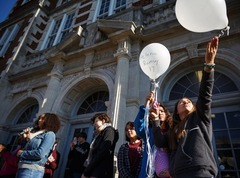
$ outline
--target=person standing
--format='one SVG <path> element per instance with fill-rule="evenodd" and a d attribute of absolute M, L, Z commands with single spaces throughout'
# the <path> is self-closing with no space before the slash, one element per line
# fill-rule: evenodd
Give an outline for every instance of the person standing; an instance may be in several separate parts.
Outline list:
<path fill-rule="evenodd" d="M 60 158 L 60 154 L 57 150 L 56 148 L 58 143 L 58 141 L 55 141 L 54 145 L 53 146 L 52 152 L 48 158 L 48 160 L 45 166 L 45 169 L 44 178 L 52 178 L 53 176 L 54 171 L 58 168 L 58 166 Z"/>
<path fill-rule="evenodd" d="M 117 160 L 118 170 L 119 174 L 119 178 L 138 178 L 138 176 L 140 172 L 142 158 L 143 150 L 143 143 L 141 139 L 137 136 L 133 122 L 130 121 L 126 123 L 125 128 L 125 136 L 127 143 L 122 144 L 120 148 L 119 148 Z"/>
<path fill-rule="evenodd" d="M 18 158 L 14 152 L 10 152 L 9 148 L 3 144 L 0 144 L 0 152 L 2 159 L 3 157 L 4 162 L 2 168 L 1 166 L 0 174 L 0 178 L 15 178 L 17 170 L 17 166 Z"/>
<path fill-rule="evenodd" d="M 42 178 L 44 175 L 45 165 L 47 161 L 53 147 L 55 140 L 55 134 L 59 129 L 61 124 L 59 119 L 56 114 L 50 113 L 45 113 L 41 115 L 40 115 L 36 121 L 35 124 L 36 126 L 34 130 L 26 129 L 24 131 L 23 137 L 27 139 L 28 141 L 25 146 L 23 150 L 18 150 L 17 154 L 19 158 L 18 168 L 16 176 L 16 178 Z"/>
<path fill-rule="evenodd" d="M 176 102 L 174 111 L 173 116 L 173 128 L 168 130 L 168 134 L 162 134 L 160 133 L 153 136 L 157 137 L 154 140 L 156 145 L 161 144 L 168 144 L 171 153 L 170 158 L 170 166 L 171 176 L 174 178 L 185 178 L 189 177 L 194 178 L 198 178 L 202 177 L 207 178 L 212 178 L 217 176 L 218 171 L 216 162 L 214 158 L 212 142 L 213 132 L 211 114 L 212 93 L 214 82 L 214 76 L 215 58 L 217 53 L 219 40 L 218 37 L 214 37 L 208 44 L 206 50 L 204 68 L 198 96 L 197 101 L 195 106 L 190 98 L 186 97 L 181 98 Z M 156 129 L 160 129 L 160 125 L 156 125 Z"/>
<path fill-rule="evenodd" d="M 157 103 L 155 99 L 155 94 L 154 92 L 150 92 L 148 96 L 146 97 L 145 104 L 141 106 L 140 105 L 139 111 L 134 121 L 134 124 L 137 135 L 142 139 L 143 139 L 144 145 L 144 151 L 142 160 L 142 164 L 140 173 L 138 177 L 141 178 L 151 178 L 155 176 L 156 176 L 155 169 L 155 167 L 157 163 L 155 163 L 155 149 L 153 132 L 152 128 L 154 120 L 155 117 L 153 115 L 154 110 L 151 109 L 153 108 L 157 108 L 157 110 L 154 114 L 158 111 L 158 115 L 154 115 L 157 117 L 162 120 L 166 120 L 163 125 L 165 125 L 165 123 L 167 128 L 169 123 L 170 125 L 171 120 L 171 116 L 169 112 L 166 107 L 161 104 Z M 146 122 L 145 118 L 145 114 L 147 107 L 149 107 L 149 111 L 148 122 Z M 147 134 L 146 129 L 148 129 L 148 133 Z M 146 144 L 149 142 L 149 145 Z M 148 125 L 145 124 L 148 123 Z M 152 162 L 149 161 L 151 160 Z"/>
<path fill-rule="evenodd" d="M 87 134 L 84 132 L 82 132 L 77 135 L 77 142 L 72 142 L 70 147 L 70 151 L 68 157 L 68 158 L 70 161 L 69 170 L 70 178 L 80 178 L 85 168 L 84 165 L 85 160 L 87 159 L 90 148 L 90 144 L 86 141 L 87 137 Z"/>
<path fill-rule="evenodd" d="M 113 178 L 113 170 L 114 154 L 114 150 L 117 142 L 119 138 L 118 132 L 112 127 L 110 117 L 105 113 L 99 113 L 94 115 L 94 116 L 91 120 L 96 130 L 96 135 L 90 146 L 90 151 L 88 157 L 86 161 L 86 168 L 83 173 L 82 178 L 90 177 L 103 178 Z"/>

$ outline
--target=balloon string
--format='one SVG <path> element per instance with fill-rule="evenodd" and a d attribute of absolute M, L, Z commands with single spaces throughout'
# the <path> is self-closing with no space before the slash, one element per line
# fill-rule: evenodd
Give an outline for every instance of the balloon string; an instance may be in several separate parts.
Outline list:
<path fill-rule="evenodd" d="M 146 138 L 146 147 L 147 145 L 146 149 L 148 157 L 147 156 L 147 161 L 146 170 L 147 178 L 152 178 L 154 174 L 154 162 L 151 145 L 150 146 L 149 140 L 150 136 L 149 138 L 149 129 L 148 127 L 149 123 L 148 119 L 149 115 L 149 106 L 146 106 L 144 118 L 145 125 L 144 123 L 145 130 L 144 128 L 145 132 Z"/>
<path fill-rule="evenodd" d="M 159 88 L 159 82 L 156 82 L 154 79 L 152 83 L 152 84 L 154 87 L 153 91 L 155 95 L 155 100 L 157 100 L 157 88 Z"/>
<path fill-rule="evenodd" d="M 220 31 L 222 32 L 218 35 L 218 39 L 219 38 L 224 35 L 225 30 L 227 33 L 227 37 L 229 34 L 230 26 L 228 26 L 226 27 L 225 28 Z"/>
<path fill-rule="evenodd" d="M 154 177 L 154 170 L 155 172 L 154 165 L 154 157 L 155 159 L 154 153 L 154 149 L 153 151 L 149 141 L 150 137 L 149 128 L 149 110 L 151 106 L 150 107 L 148 103 L 146 106 L 144 118 L 144 127 L 146 139 L 146 149 L 148 157 L 147 156 L 146 170 L 147 178 L 151 178 Z M 156 92 L 159 87 L 159 82 L 156 82 L 154 79 L 152 83 L 153 85 L 153 91 L 155 94 L 155 101 L 157 97 L 157 93 Z"/>

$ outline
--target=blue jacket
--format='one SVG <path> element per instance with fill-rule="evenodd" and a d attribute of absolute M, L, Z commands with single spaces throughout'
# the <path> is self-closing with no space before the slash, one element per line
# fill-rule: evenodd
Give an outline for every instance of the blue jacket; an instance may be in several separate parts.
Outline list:
<path fill-rule="evenodd" d="M 147 143 L 145 131 L 144 127 L 145 125 L 144 118 L 145 112 L 145 108 L 142 104 L 142 106 L 140 106 L 139 111 L 135 119 L 134 124 L 135 129 L 138 136 L 141 137 L 144 143 L 144 150 L 143 155 L 141 168 L 140 173 L 138 177 L 141 178 L 147 178 L 147 169 L 146 167 L 148 158 L 147 147 Z M 148 126 L 149 132 L 149 143 L 151 147 L 152 149 L 153 147 L 154 142 L 153 139 L 152 128 Z M 153 154 L 152 152 L 151 154 Z"/>
<path fill-rule="evenodd" d="M 19 163 L 34 164 L 36 164 L 40 166 L 44 166 L 48 159 L 48 157 L 50 154 L 52 150 L 54 142 L 55 142 L 55 136 L 54 132 L 51 131 L 45 132 L 34 137 L 25 145 L 24 150 L 20 155 Z"/>

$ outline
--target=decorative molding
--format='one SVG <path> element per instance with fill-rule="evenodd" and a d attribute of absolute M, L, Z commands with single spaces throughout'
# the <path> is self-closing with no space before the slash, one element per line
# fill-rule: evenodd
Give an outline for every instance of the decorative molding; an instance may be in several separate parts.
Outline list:
<path fill-rule="evenodd" d="M 47 83 L 49 79 L 49 77 L 47 76 L 43 76 L 39 78 L 33 78 L 29 80 L 24 80 L 26 81 L 19 82 L 15 84 L 12 84 L 10 88 L 9 93 L 13 93 L 11 94 L 18 93 L 28 91 L 29 89 L 38 88 L 42 86 L 48 85 L 47 84 Z"/>
<path fill-rule="evenodd" d="M 44 64 L 47 64 L 48 62 L 45 57 L 45 56 L 42 52 L 40 53 L 35 53 L 31 55 L 26 56 L 26 58 L 24 62 L 23 62 L 21 66 L 23 70 L 28 70 L 35 67 L 38 67 Z"/>
<path fill-rule="evenodd" d="M 131 57 L 131 43 L 129 39 L 125 39 L 118 42 L 118 48 L 115 54 L 114 53 L 114 57 L 118 57 L 123 55 L 127 55 L 127 56 Z"/>
<path fill-rule="evenodd" d="M 189 58 L 193 58 L 198 57 L 198 48 L 197 50 L 198 46 L 197 44 L 193 44 L 191 45 L 190 45 L 186 47 L 188 54 Z"/>
<path fill-rule="evenodd" d="M 114 55 L 114 51 L 112 50 L 108 50 L 110 51 L 106 51 L 101 53 L 95 54 L 93 61 L 94 62 L 102 61 L 107 59 L 111 59 Z"/>
<path fill-rule="evenodd" d="M 175 15 L 175 5 L 171 3 L 166 6 L 155 6 L 158 8 L 152 9 L 150 10 L 152 11 L 146 12 L 144 14 L 143 19 L 144 26 L 146 27 L 150 26 L 154 24 L 154 26 L 160 23 L 160 24 L 165 22 L 176 18 Z"/>

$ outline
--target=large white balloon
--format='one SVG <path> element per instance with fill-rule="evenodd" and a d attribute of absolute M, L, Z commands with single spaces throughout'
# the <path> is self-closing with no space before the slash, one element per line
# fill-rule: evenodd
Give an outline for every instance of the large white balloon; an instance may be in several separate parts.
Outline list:
<path fill-rule="evenodd" d="M 214 30 L 223 29 L 228 26 L 228 22 L 227 13 L 225 0 L 177 0 L 175 8 L 176 16 L 180 24 L 185 28 L 190 31 L 197 32 L 206 32 Z"/>
<path fill-rule="evenodd" d="M 152 43 L 143 48 L 143 49 L 140 54 L 139 60 L 140 66 L 142 70 L 150 79 L 155 80 L 167 70 L 170 64 L 170 54 L 167 48 L 163 45 L 159 43 Z"/>

